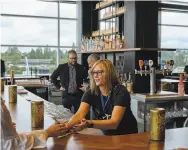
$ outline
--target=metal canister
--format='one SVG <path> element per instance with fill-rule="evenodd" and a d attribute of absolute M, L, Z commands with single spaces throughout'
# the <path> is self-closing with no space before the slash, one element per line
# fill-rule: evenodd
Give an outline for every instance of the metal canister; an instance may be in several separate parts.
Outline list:
<path fill-rule="evenodd" d="M 4 79 L 1 78 L 0 81 L 1 87 L 1 91 L 4 91 Z"/>
<path fill-rule="evenodd" d="M 14 78 L 14 71 L 10 71 L 10 78 Z"/>
<path fill-rule="evenodd" d="M 149 146 L 148 150 L 161 150 L 163 146 L 163 141 L 154 141 L 150 140 L 149 145 Z"/>
<path fill-rule="evenodd" d="M 31 124 L 32 128 L 40 128 L 44 126 L 44 101 L 32 101 L 31 104 Z"/>
<path fill-rule="evenodd" d="M 17 86 L 15 85 L 10 85 L 9 88 L 9 102 L 12 103 L 16 103 L 17 101 Z"/>
<path fill-rule="evenodd" d="M 151 109 L 150 112 L 150 139 L 153 140 L 164 140 L 165 134 L 165 109 L 163 108 L 153 108 L 155 109 Z"/>

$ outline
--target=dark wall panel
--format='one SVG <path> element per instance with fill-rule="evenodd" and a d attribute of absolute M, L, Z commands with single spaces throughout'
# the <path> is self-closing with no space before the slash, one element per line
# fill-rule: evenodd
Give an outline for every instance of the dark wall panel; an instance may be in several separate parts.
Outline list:
<path fill-rule="evenodd" d="M 92 33 L 92 31 L 93 31 L 97 30 L 98 26 L 98 11 L 94 10 L 95 8 L 95 4 L 96 6 L 97 1 L 82 1 L 82 34 L 85 36 L 90 37 Z"/>
<path fill-rule="evenodd" d="M 90 36 L 92 31 L 91 26 L 92 28 L 92 19 L 91 15 L 92 17 L 92 12 L 91 8 L 92 2 L 90 1 L 82 1 L 82 34 L 85 36 Z"/>
<path fill-rule="evenodd" d="M 157 48 L 158 46 L 158 1 L 136 1 L 136 47 L 153 48 Z"/>

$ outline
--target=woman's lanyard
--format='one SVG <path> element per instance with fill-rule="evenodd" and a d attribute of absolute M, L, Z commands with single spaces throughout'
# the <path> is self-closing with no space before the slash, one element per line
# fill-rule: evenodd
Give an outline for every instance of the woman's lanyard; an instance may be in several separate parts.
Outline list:
<path fill-rule="evenodd" d="M 107 105 L 109 100 L 110 100 L 110 95 L 108 96 L 107 97 L 106 103 L 104 105 L 104 99 L 102 93 L 100 94 L 100 98 L 102 106 L 103 111 L 105 114 L 105 109 Z"/>

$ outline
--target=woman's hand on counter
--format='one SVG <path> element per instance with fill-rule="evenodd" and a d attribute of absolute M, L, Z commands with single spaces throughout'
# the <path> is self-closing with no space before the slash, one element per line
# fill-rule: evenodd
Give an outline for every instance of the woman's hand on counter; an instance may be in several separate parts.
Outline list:
<path fill-rule="evenodd" d="M 74 126 L 70 129 L 72 132 L 77 132 L 82 130 L 86 128 L 87 128 L 87 123 L 85 118 L 81 120 L 80 123 Z"/>
<path fill-rule="evenodd" d="M 60 136 L 60 135 L 65 133 L 69 130 L 65 127 L 67 126 L 63 123 L 64 124 L 57 124 L 51 125 L 48 129 L 47 127 L 46 131 L 48 135 L 48 137 L 53 137 Z"/>

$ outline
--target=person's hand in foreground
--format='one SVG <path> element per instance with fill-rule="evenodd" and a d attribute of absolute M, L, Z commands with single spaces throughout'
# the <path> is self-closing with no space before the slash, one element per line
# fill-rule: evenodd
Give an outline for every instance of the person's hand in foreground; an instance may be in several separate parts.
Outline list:
<path fill-rule="evenodd" d="M 64 123 L 62 124 L 57 124 L 51 125 L 48 129 L 47 127 L 46 131 L 48 135 L 48 137 L 54 137 L 59 136 L 67 132 L 67 129 Z"/>

